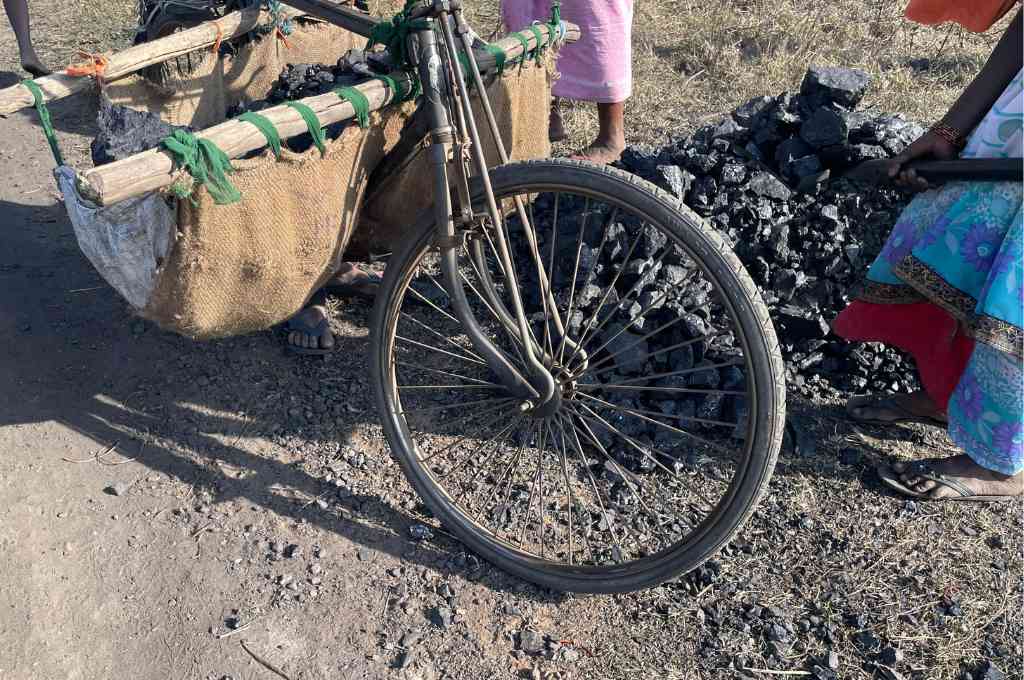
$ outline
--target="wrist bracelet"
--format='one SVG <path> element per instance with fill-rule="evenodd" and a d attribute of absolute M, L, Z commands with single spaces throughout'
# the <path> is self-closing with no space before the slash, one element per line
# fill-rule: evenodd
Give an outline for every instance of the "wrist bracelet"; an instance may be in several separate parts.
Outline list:
<path fill-rule="evenodd" d="M 950 143 L 956 150 L 961 150 L 967 145 L 967 138 L 958 130 L 943 122 L 938 122 L 929 129 L 930 132 Z"/>

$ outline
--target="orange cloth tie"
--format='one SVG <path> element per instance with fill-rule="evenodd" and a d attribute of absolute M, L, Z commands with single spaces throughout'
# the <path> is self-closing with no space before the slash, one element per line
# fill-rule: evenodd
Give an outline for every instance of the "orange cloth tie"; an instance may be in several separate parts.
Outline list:
<path fill-rule="evenodd" d="M 972 32 L 980 33 L 988 30 L 1014 6 L 1018 0 L 911 0 L 904 15 L 914 22 L 931 25 L 947 22 L 956 22 Z"/>
<path fill-rule="evenodd" d="M 88 61 L 69 65 L 66 69 L 66 74 L 70 76 L 79 77 L 93 76 L 101 81 L 109 62 L 108 58 L 101 54 L 95 54 L 79 50 L 78 55 L 87 59 Z"/>

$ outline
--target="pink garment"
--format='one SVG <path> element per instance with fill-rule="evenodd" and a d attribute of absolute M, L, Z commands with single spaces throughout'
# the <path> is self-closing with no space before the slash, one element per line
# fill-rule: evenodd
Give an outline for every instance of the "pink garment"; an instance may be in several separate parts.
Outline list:
<path fill-rule="evenodd" d="M 631 95 L 631 27 L 633 12 L 633 0 L 561 0 L 561 15 L 564 20 L 579 25 L 582 33 L 581 39 L 573 44 L 567 44 L 561 49 L 557 65 L 560 75 L 553 88 L 553 96 L 571 99 L 607 103 L 623 102 Z M 550 16 L 550 0 L 502 0 L 503 21 L 509 31 L 521 30 L 535 21 L 546 21 Z"/>

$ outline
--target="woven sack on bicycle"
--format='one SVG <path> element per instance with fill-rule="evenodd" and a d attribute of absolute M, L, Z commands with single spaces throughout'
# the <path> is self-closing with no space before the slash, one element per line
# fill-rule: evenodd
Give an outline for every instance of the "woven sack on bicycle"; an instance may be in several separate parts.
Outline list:
<path fill-rule="evenodd" d="M 268 150 L 256 158 L 234 160 L 231 181 L 243 197 L 237 202 L 219 206 L 202 187 L 185 201 L 158 192 L 103 209 L 92 205 L 78 194 L 73 175 L 59 178 L 80 247 L 104 278 L 122 294 L 139 314 L 167 329 L 197 339 L 224 337 L 267 329 L 293 316 L 335 270 L 353 233 L 370 173 L 398 141 L 412 104 L 372 114 L 367 129 L 350 122 L 339 138 L 327 141 L 323 157 L 315 147 L 302 154 L 283 149 L 279 160 Z M 226 108 L 236 101 L 264 99 L 286 62 L 334 62 L 363 38 L 326 24 L 300 23 L 288 38 L 288 45 L 270 35 L 248 43 L 232 58 L 219 58 L 211 52 L 201 68 L 173 87 L 159 86 L 142 78 L 129 78 L 107 87 L 104 96 L 114 103 L 159 115 L 166 122 L 200 129 L 224 121 Z"/>
<path fill-rule="evenodd" d="M 140 75 L 129 76 L 106 86 L 101 94 L 112 103 L 157 114 L 167 123 L 201 129 L 223 122 L 227 109 L 243 101 L 250 102 L 264 99 L 287 64 L 292 63 L 334 63 L 348 51 L 365 45 L 365 38 L 329 24 L 307 21 L 294 21 L 292 33 L 284 41 L 270 34 L 253 39 L 240 47 L 234 55 L 220 56 L 213 51 L 193 52 L 184 64 L 181 59 L 165 62 L 159 82 Z"/>
<path fill-rule="evenodd" d="M 549 52 L 536 63 L 531 61 L 521 66 L 510 66 L 503 75 L 487 86 L 487 91 L 504 144 L 511 160 L 515 161 L 550 157 L 551 148 L 548 133 L 552 83 L 555 77 L 553 54 Z M 433 206 L 433 174 L 420 136 L 412 140 L 418 150 L 383 176 L 373 178 L 353 246 L 356 251 L 390 252 L 400 243 L 422 213 Z M 478 96 L 473 92 L 473 110 L 484 146 L 485 155 L 489 168 L 501 163 Z M 396 147 L 395 154 L 399 154 L 403 145 Z M 408 137 L 410 128 L 403 133 Z"/>

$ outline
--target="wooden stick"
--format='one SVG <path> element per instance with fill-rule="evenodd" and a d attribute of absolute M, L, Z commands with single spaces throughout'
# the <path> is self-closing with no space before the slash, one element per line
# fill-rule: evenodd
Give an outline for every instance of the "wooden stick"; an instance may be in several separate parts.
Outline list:
<path fill-rule="evenodd" d="M 159 149 L 153 149 L 119 161 L 88 170 L 78 176 L 78 188 L 83 197 L 103 207 L 168 186 L 176 179 L 176 173 L 171 154 Z M 243 121 L 230 120 L 197 133 L 197 137 L 211 140 L 231 158 L 238 158 L 266 146 L 266 140 L 256 127 Z M 321 127 L 353 118 L 355 113 L 351 104 L 332 93 L 328 93 L 300 100 L 316 113 Z M 308 127 L 297 111 L 285 105 L 280 105 L 259 112 L 274 124 L 281 138 L 286 139 L 308 132 Z M 378 79 L 355 86 L 368 98 L 370 111 L 376 111 L 393 101 L 393 93 Z M 495 44 L 506 52 L 509 62 L 523 53 L 523 46 L 515 38 L 506 38 Z M 409 87 L 409 76 L 403 72 L 397 71 L 390 74 L 404 91 Z M 541 25 L 542 36 L 546 36 L 547 26 Z M 533 47 L 535 39 L 531 34 L 529 45 Z M 574 35 L 580 35 L 577 27 Z"/>
<path fill-rule="evenodd" d="M 105 81 L 114 81 L 139 71 L 146 67 L 167 61 L 199 49 L 213 46 L 219 39 L 227 40 L 246 34 L 270 20 L 269 14 L 255 6 L 244 10 L 230 13 L 215 21 L 207 21 L 192 28 L 155 40 L 131 47 L 111 55 L 103 75 Z M 46 102 L 56 101 L 92 87 L 94 80 L 88 77 L 75 77 L 59 73 L 34 79 L 42 91 Z M 0 90 L 0 117 L 34 105 L 34 97 L 24 85 L 18 84 Z M 283 15 L 288 19 L 300 13 L 293 8 L 286 8 Z"/>

